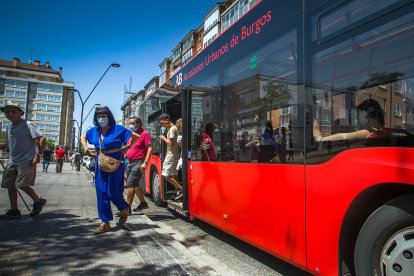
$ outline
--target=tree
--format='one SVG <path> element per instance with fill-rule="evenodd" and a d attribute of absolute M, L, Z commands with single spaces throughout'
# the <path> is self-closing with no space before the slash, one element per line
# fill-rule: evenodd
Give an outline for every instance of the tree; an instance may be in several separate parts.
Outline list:
<path fill-rule="evenodd" d="M 290 101 L 292 97 L 289 90 L 284 83 L 276 81 L 271 81 L 266 84 L 262 86 L 265 92 L 265 96 L 261 98 L 256 99 L 256 104 L 260 107 L 261 113 L 264 115 L 266 111 L 270 111 L 276 109 L 286 106 L 288 106 Z"/>
<path fill-rule="evenodd" d="M 46 140 L 46 147 L 50 148 L 51 149 L 55 149 L 55 142 L 53 140 L 47 139 Z"/>
<path fill-rule="evenodd" d="M 370 75 L 370 78 L 361 85 L 360 89 L 364 89 L 367 88 L 382 85 L 388 83 L 394 82 L 400 80 L 404 75 L 404 73 L 396 72 L 375 72 Z"/>

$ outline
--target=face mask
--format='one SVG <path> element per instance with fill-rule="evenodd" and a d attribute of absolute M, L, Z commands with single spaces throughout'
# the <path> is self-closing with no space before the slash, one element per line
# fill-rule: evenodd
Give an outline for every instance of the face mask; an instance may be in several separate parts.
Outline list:
<path fill-rule="evenodd" d="M 165 127 L 161 127 L 161 134 L 164 134 L 166 129 Z"/>
<path fill-rule="evenodd" d="M 134 132 L 136 131 L 137 127 L 137 126 L 133 124 L 129 124 L 128 129 Z"/>
<path fill-rule="evenodd" d="M 219 133 L 219 129 L 217 128 L 215 128 L 214 131 L 214 133 Z"/>
<path fill-rule="evenodd" d="M 106 127 L 108 124 L 108 118 L 99 118 L 98 121 L 99 126 L 104 127 Z"/>

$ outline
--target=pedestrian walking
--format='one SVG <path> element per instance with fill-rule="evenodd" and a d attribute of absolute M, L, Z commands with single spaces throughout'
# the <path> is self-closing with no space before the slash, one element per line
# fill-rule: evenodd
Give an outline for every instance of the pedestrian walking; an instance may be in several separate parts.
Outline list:
<path fill-rule="evenodd" d="M 0 110 L 5 113 L 6 117 L 11 123 L 6 130 L 6 143 L 0 145 L 1 149 L 9 148 L 10 155 L 8 163 L 3 174 L 1 188 L 7 188 L 10 202 L 10 209 L 5 212 L 0 218 L 5 219 L 17 219 L 21 217 L 21 213 L 18 208 L 17 199 L 17 189 L 24 191 L 27 195 L 31 197 L 34 203 L 30 216 L 35 216 L 41 212 L 46 203 L 46 199 L 40 198 L 32 187 L 34 186 L 36 174 L 36 164 L 40 162 L 40 156 L 43 152 L 45 145 L 45 139 L 32 123 L 21 118 L 24 112 L 17 103 L 8 100 L 3 108 L 2 106 Z M 38 150 L 36 154 L 36 140 L 38 144 Z"/>
<path fill-rule="evenodd" d="M 110 230 L 110 223 L 113 219 L 111 206 L 111 202 L 115 205 L 120 213 L 120 218 L 118 224 L 124 224 L 127 220 L 129 212 L 129 206 L 123 197 L 124 183 L 123 183 L 125 167 L 121 160 L 124 154 L 121 150 L 122 145 L 126 145 L 125 150 L 128 150 L 138 139 L 139 135 L 130 131 L 122 126 L 116 124 L 115 120 L 112 113 L 108 107 L 104 106 L 96 107 L 93 121 L 95 126 L 87 131 L 81 138 L 82 145 L 89 156 L 94 156 L 96 151 L 88 150 L 87 143 L 94 145 L 97 153 L 95 165 L 95 183 L 98 207 L 98 215 L 102 222 L 100 226 L 96 229 L 95 234 L 101 234 Z M 119 164 L 119 167 L 113 172 L 104 171 L 102 166 L 104 166 L 105 160 L 111 164 Z M 129 138 L 132 138 L 129 143 Z"/>
<path fill-rule="evenodd" d="M 147 167 L 150 157 L 152 153 L 152 144 L 150 135 L 147 131 L 142 128 L 142 119 L 135 117 L 131 117 L 128 121 L 128 128 L 133 132 L 137 133 L 141 138 L 127 151 L 125 156 L 128 160 L 128 164 L 126 168 L 126 174 L 127 178 L 126 185 L 128 189 L 127 196 L 127 202 L 131 209 L 133 201 L 135 194 L 141 202 L 133 211 L 138 212 L 148 208 L 148 204 L 145 200 L 143 192 L 139 185 L 141 178 Z"/>
<path fill-rule="evenodd" d="M 163 114 L 159 117 L 159 121 L 162 127 L 168 129 L 166 137 L 162 134 L 158 136 L 162 142 L 166 143 L 167 147 L 167 151 L 162 168 L 162 174 L 170 184 L 172 184 L 176 189 L 176 194 L 173 200 L 181 200 L 183 193 L 181 183 L 180 183 L 177 170 L 176 170 L 178 162 L 180 158 L 181 151 L 180 147 L 177 142 L 178 134 L 177 128 L 172 122 L 168 114 Z"/>
<path fill-rule="evenodd" d="M 44 150 L 42 158 L 42 172 L 43 172 L 47 173 L 48 169 L 52 156 L 53 151 L 49 148 L 47 146 Z"/>
<path fill-rule="evenodd" d="M 65 151 L 62 146 L 58 146 L 56 150 L 55 151 L 55 155 L 56 169 L 56 173 L 62 173 L 62 170 L 65 157 Z"/>
<path fill-rule="evenodd" d="M 89 156 L 89 161 L 87 165 L 87 169 L 88 169 L 92 177 L 91 178 L 89 181 L 89 182 L 94 184 L 95 182 L 95 158 L 96 160 L 95 156 Z"/>
<path fill-rule="evenodd" d="M 75 172 L 78 173 L 80 171 L 81 163 L 82 156 L 79 151 L 76 150 L 74 154 L 72 155 L 70 159 L 72 159 L 72 163 L 75 168 Z"/>

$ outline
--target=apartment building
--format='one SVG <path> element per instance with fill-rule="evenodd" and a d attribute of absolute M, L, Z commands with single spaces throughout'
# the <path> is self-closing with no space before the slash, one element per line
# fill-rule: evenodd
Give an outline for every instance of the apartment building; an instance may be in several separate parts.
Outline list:
<path fill-rule="evenodd" d="M 189 62 L 197 53 L 197 46 L 198 32 L 195 30 L 191 30 L 184 38 L 181 42 L 182 48 L 182 56 L 181 65 L 183 66 Z"/>
<path fill-rule="evenodd" d="M 227 29 L 235 22 L 251 9 L 253 6 L 257 4 L 260 0 L 240 0 L 236 1 L 226 1 L 226 5 L 224 10 L 221 15 L 220 29 L 220 33 L 224 32 Z"/>
<path fill-rule="evenodd" d="M 141 104 L 141 97 L 144 92 L 142 89 L 141 91 L 134 93 L 129 97 L 125 100 L 121 107 L 122 115 L 122 119 L 119 123 L 123 125 L 123 126 L 127 126 L 128 119 L 133 116 L 137 116 L 138 112 L 139 105 Z"/>
<path fill-rule="evenodd" d="M 203 49 L 205 48 L 220 35 L 220 31 L 221 13 L 224 6 L 224 4 L 222 3 L 216 3 L 207 13 L 204 17 L 203 19 L 204 23 L 204 32 L 203 45 Z"/>
<path fill-rule="evenodd" d="M 189 62 L 201 51 L 205 48 L 232 24 L 236 21 L 261 0 L 225 0 L 227 1 L 217 3 L 209 10 L 203 18 L 203 23 L 197 29 L 189 31 L 179 43 L 172 50 L 172 54 L 169 58 L 165 58 L 159 65 L 159 77 L 152 78 L 144 87 L 144 93 L 138 92 L 139 95 L 133 95 L 127 99 L 121 107 L 123 114 L 123 121 L 132 114 L 135 116 L 148 116 L 156 105 L 160 105 L 157 103 L 145 102 L 145 98 L 163 84 L 170 85 L 167 80 Z M 141 102 L 140 107 L 135 107 L 139 97 Z M 151 128 L 150 131 L 156 131 Z"/>
<path fill-rule="evenodd" d="M 51 140 L 56 144 L 62 145 L 70 147 L 73 143 L 73 122 L 72 122 L 74 107 L 74 97 L 73 92 L 68 92 L 68 89 L 74 89 L 74 82 L 65 82 L 62 76 L 62 67 L 55 71 L 48 62 L 42 63 L 36 60 L 33 64 L 21 62 L 17 57 L 11 61 L 5 60 L 0 60 L 0 106 L 4 106 L 7 100 L 11 100 L 17 102 L 23 110 L 25 110 L 24 118 L 33 122 L 36 126 L 44 135 L 47 139 Z M 2 132 L 11 123 L 5 117 L 4 113 L 0 113 L 0 122 L 2 122 Z"/>
<path fill-rule="evenodd" d="M 171 64 L 171 60 L 170 58 L 166 58 L 159 64 L 160 72 L 159 79 L 159 83 L 162 84 L 167 80 L 170 78 L 171 74 L 170 70 Z"/>

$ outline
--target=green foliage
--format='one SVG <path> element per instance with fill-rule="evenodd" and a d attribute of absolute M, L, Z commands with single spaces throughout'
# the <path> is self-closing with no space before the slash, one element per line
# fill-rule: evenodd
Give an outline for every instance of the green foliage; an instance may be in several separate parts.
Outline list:
<path fill-rule="evenodd" d="M 396 72 L 376 72 L 371 74 L 369 79 L 362 84 L 360 88 L 361 89 L 377 86 L 385 84 L 394 82 L 400 80 L 404 75 L 404 73 Z"/>
<path fill-rule="evenodd" d="M 264 85 L 263 84 L 263 88 L 265 92 L 265 96 L 261 98 L 257 98 L 254 103 L 258 107 L 260 111 L 260 119 L 264 119 L 266 112 L 278 109 L 283 107 L 288 106 L 292 98 L 293 98 L 290 91 L 287 87 L 285 83 L 275 81 L 271 81 Z"/>
<path fill-rule="evenodd" d="M 288 105 L 292 97 L 289 91 L 285 85 L 284 83 L 274 82 L 270 82 L 262 87 L 266 93 L 266 96 L 263 98 L 268 105 L 269 105 L 270 109 L 275 109 L 283 107 Z"/>
<path fill-rule="evenodd" d="M 51 149 L 55 149 L 55 144 L 53 140 L 47 139 L 46 142 L 46 147 L 50 148 Z"/>

